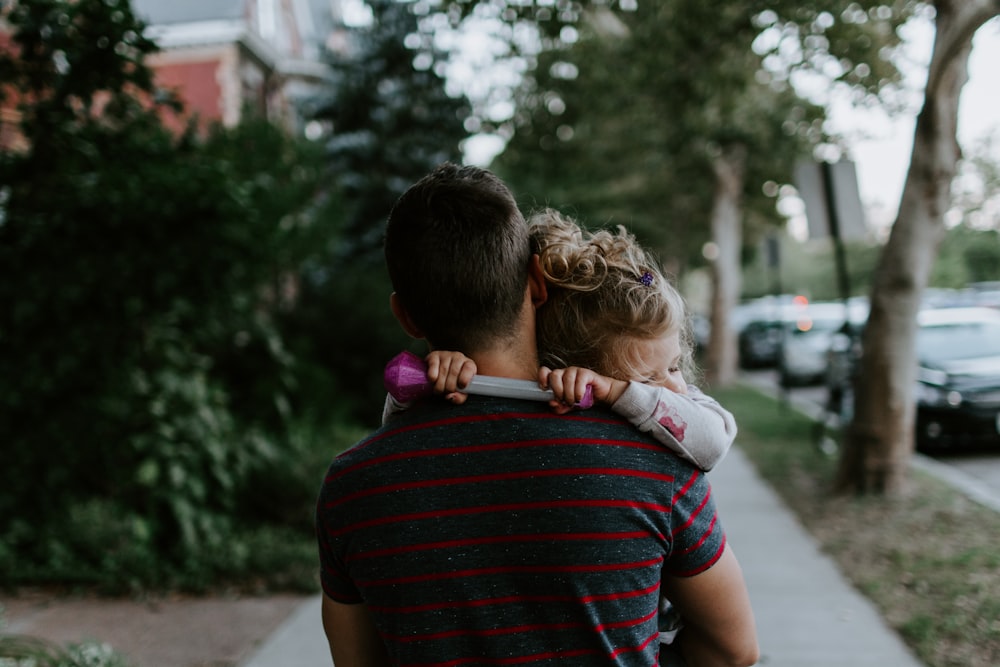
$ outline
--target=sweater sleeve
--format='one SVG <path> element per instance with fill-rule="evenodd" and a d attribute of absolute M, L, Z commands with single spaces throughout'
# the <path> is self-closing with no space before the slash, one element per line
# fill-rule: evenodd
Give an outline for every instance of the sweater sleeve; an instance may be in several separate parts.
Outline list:
<path fill-rule="evenodd" d="M 737 429 L 734 417 L 714 399 L 706 395 L 693 385 L 688 385 L 688 394 L 679 394 L 662 387 L 656 387 L 633 381 L 619 399 L 611 406 L 614 411 L 627 419 L 640 430 L 651 435 L 668 448 L 705 471 L 711 470 L 728 451 L 736 436 Z"/>
<path fill-rule="evenodd" d="M 387 394 L 382 415 L 382 425 L 386 424 L 393 416 L 403 412 L 411 406 L 413 402 L 402 402 L 395 399 L 391 394 Z"/>

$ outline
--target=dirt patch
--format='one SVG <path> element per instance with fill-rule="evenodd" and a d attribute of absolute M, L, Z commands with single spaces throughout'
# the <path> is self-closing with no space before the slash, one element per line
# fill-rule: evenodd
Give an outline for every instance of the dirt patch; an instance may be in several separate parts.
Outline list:
<path fill-rule="evenodd" d="M 939 481 L 915 472 L 910 493 L 894 500 L 825 498 L 808 512 L 800 512 L 801 520 L 837 562 L 846 576 L 881 608 L 884 615 L 930 665 L 953 667 L 996 667 L 1000 662 L 1000 604 L 995 593 L 1000 590 L 1000 554 L 996 546 L 996 536 L 1000 530 L 1000 515 L 967 499 Z"/>

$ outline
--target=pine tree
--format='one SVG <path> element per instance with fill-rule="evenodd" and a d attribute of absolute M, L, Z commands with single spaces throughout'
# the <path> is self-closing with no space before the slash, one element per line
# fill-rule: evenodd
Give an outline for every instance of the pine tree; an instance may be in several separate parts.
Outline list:
<path fill-rule="evenodd" d="M 369 1 L 373 16 L 371 24 L 352 30 L 349 51 L 330 56 L 335 80 L 329 100 L 321 106 L 315 117 L 332 122 L 332 136 L 328 144 L 330 164 L 348 207 L 345 218 L 345 253 L 367 255 L 380 246 L 382 226 L 393 203 L 409 185 L 444 161 L 460 161 L 460 142 L 467 135 L 462 125 L 470 110 L 466 100 L 448 94 L 440 70 L 442 53 L 433 46 L 433 36 L 419 33 L 418 17 L 412 13 L 410 4 L 386 0 Z"/>

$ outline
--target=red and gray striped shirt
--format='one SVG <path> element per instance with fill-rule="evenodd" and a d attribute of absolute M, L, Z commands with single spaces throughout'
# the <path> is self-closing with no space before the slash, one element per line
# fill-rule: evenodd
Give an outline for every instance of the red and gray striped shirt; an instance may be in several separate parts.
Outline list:
<path fill-rule="evenodd" d="M 606 409 L 556 416 L 544 404 L 475 396 L 456 407 L 436 398 L 419 403 L 337 458 L 329 469 L 318 500 L 317 523 L 323 591 L 337 602 L 367 604 L 395 663 L 411 667 L 483 665 L 656 665 L 657 615 L 661 576 L 690 576 L 710 568 L 722 554 L 725 539 L 705 475 Z"/>

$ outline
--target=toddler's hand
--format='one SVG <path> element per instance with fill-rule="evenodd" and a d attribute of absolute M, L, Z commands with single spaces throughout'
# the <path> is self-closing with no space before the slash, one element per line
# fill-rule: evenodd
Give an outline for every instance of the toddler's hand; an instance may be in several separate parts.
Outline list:
<path fill-rule="evenodd" d="M 427 369 L 427 375 L 436 393 L 444 394 L 446 400 L 457 405 L 464 403 L 469 396 L 462 391 L 471 381 L 477 370 L 476 363 L 460 352 L 444 351 L 433 351 L 426 357 Z"/>
<path fill-rule="evenodd" d="M 628 383 L 601 375 L 589 369 L 574 367 L 553 370 L 543 366 L 539 370 L 539 384 L 544 389 L 552 389 L 555 399 L 548 403 L 557 414 L 564 414 L 572 410 L 574 405 L 582 400 L 589 384 L 593 399 L 609 405 L 615 402 L 627 388 Z"/>

